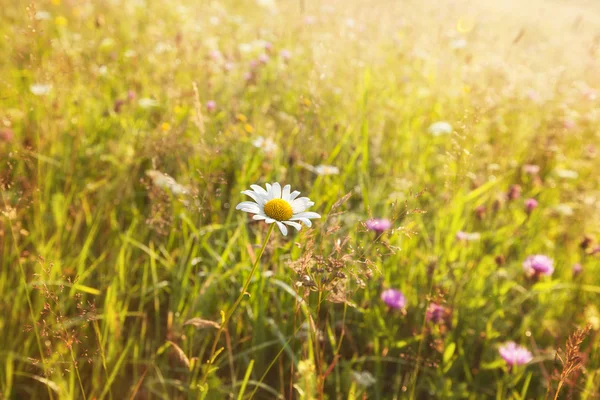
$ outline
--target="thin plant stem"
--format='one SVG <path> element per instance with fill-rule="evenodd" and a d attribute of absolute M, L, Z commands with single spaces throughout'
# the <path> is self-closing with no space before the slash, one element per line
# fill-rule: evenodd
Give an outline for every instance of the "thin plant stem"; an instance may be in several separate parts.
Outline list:
<path fill-rule="evenodd" d="M 321 353 L 321 347 L 319 339 L 320 317 L 320 308 L 322 300 L 322 295 L 323 291 L 321 287 L 318 293 L 318 300 L 315 317 L 316 321 L 314 325 L 315 327 L 313 334 L 314 338 L 315 363 L 317 368 L 318 373 L 317 378 L 317 391 L 319 398 L 319 400 L 323 400 L 323 385 L 324 387 L 323 377 Z"/>
<path fill-rule="evenodd" d="M 103 369 L 107 380 L 107 382 L 109 378 L 109 374 L 108 372 L 106 359 L 102 342 L 102 336 L 97 319 L 94 319 L 92 324 L 93 324 L 94 329 L 98 343 L 98 346 L 101 357 Z M 112 395 L 112 391 L 113 390 L 109 389 L 109 398 L 112 400 L 113 396 Z"/>
<path fill-rule="evenodd" d="M 562 379 L 561 381 L 559 381 L 554 398 L 554 400 L 558 400 L 559 396 L 559 394 L 561 390 L 563 383 Z"/>
<path fill-rule="evenodd" d="M 77 361 L 73 352 L 72 346 L 70 349 L 70 353 L 74 368 L 75 369 L 77 378 L 81 392 L 82 396 L 84 400 L 87 400 L 87 396 L 86 396 L 83 384 L 79 370 Z"/>
<path fill-rule="evenodd" d="M 251 270 L 240 294 L 232 307 L 227 313 L 219 328 L 212 345 L 208 363 L 213 365 L 214 363 L 215 354 L 220 337 L 232 316 L 241 302 L 249 286 L 255 272 L 258 267 L 261 258 L 267 245 L 274 228 L 276 224 L 272 223 L 270 227 L 259 252 L 257 255 Z M 201 387 L 205 385 L 209 372 L 208 368 L 203 374 L 201 383 Z M 207 394 L 207 391 L 202 392 Z"/>
<path fill-rule="evenodd" d="M 416 363 L 414 375 L 412 382 L 412 384 L 410 396 L 410 400 L 414 400 L 415 398 L 416 389 L 420 367 L 421 359 L 421 355 L 424 339 L 425 341 L 426 325 L 427 320 L 426 315 L 427 310 L 424 315 L 421 329 L 421 339 L 419 342 L 416 359 Z M 430 299 L 433 289 L 435 274 L 435 270 L 432 274 L 428 297 L 427 298 L 427 303 L 425 309 L 426 311 L 428 308 L 431 301 Z"/>

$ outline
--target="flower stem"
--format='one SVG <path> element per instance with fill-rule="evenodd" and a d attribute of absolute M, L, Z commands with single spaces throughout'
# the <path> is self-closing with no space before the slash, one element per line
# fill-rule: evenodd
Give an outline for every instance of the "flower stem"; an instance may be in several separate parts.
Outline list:
<path fill-rule="evenodd" d="M 557 400 L 560 392 L 563 385 L 563 381 L 561 380 L 558 385 L 554 398 L 554 400 Z"/>
<path fill-rule="evenodd" d="M 274 222 L 270 227 L 259 252 L 256 257 L 251 270 L 239 296 L 231 308 L 227 313 L 219 328 L 212 345 L 208 363 L 213 365 L 217 347 L 221 334 L 225 330 L 228 323 L 234 313 L 244 297 L 247 291 L 254 274 L 260 262 L 260 260 L 268 243 L 270 237 L 275 226 Z M 203 375 L 201 386 L 205 385 L 210 369 L 207 368 Z M 202 392 L 207 394 L 207 391 Z"/>

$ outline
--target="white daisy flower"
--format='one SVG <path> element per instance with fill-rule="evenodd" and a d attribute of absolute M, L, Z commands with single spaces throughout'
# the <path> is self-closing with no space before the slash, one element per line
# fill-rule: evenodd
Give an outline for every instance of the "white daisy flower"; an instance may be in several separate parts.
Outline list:
<path fill-rule="evenodd" d="M 240 193 L 246 194 L 255 201 L 245 201 L 238 204 L 235 209 L 256 215 L 252 216 L 254 220 L 264 220 L 267 224 L 276 223 L 283 235 L 287 236 L 288 231 L 287 226 L 291 226 L 295 228 L 299 231 L 301 227 L 300 221 L 310 228 L 313 223 L 309 220 L 320 218 L 318 213 L 305 211 L 315 204 L 309 198 L 305 197 L 298 198 L 301 192 L 297 191 L 290 192 L 291 188 L 290 185 L 284 185 L 283 190 L 278 182 L 271 184 L 266 183 L 266 190 L 258 185 L 251 185 L 252 190 L 246 190 Z"/>

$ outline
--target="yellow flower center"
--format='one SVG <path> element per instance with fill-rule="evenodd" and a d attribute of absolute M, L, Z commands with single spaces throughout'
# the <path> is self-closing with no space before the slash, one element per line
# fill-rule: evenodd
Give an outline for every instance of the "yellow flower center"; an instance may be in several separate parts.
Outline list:
<path fill-rule="evenodd" d="M 269 201 L 264 205 L 264 211 L 267 216 L 278 221 L 289 220 L 293 215 L 293 211 L 291 205 L 286 201 L 282 199 L 277 198 Z"/>

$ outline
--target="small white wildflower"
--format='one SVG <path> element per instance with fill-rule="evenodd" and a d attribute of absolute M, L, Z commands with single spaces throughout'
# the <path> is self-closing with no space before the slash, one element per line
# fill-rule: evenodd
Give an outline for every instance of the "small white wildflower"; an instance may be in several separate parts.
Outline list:
<path fill-rule="evenodd" d="M 374 378 L 372 374 L 367 371 L 353 371 L 351 372 L 352 378 L 359 386 L 364 387 L 369 387 L 376 383 L 376 379 Z"/>
<path fill-rule="evenodd" d="M 453 129 L 450 123 L 443 121 L 438 121 L 440 122 L 436 122 L 429 126 L 428 131 L 428 132 L 434 136 L 439 136 L 452 133 Z"/>
<path fill-rule="evenodd" d="M 555 172 L 558 177 L 565 179 L 577 179 L 579 175 L 576 171 L 571 170 L 567 169 L 556 169 Z"/>
<path fill-rule="evenodd" d="M 314 172 L 318 175 L 322 176 L 329 175 L 338 175 L 339 173 L 339 168 L 334 166 L 320 164 L 322 165 L 319 165 L 314 168 Z"/>
<path fill-rule="evenodd" d="M 240 43 L 238 47 L 241 53 L 250 53 L 252 50 L 253 52 L 253 45 L 249 43 Z"/>
<path fill-rule="evenodd" d="M 148 108 L 152 108 L 158 106 L 159 103 L 154 99 L 150 98 L 141 98 L 138 102 L 139 106 L 146 109 Z"/>
<path fill-rule="evenodd" d="M 574 211 L 572 207 L 566 204 L 559 204 L 553 209 L 559 214 L 565 216 L 572 216 L 574 213 Z"/>
<path fill-rule="evenodd" d="M 469 233 L 471 232 L 458 231 L 456 235 L 457 240 L 462 241 L 476 241 L 480 239 L 481 238 L 481 234 L 477 232 L 475 232 Z"/>
<path fill-rule="evenodd" d="M 276 143 L 270 138 L 265 138 L 261 136 L 255 139 L 252 143 L 254 147 L 261 149 L 266 154 L 272 154 L 277 151 L 278 147 Z"/>
<path fill-rule="evenodd" d="M 196 257 L 191 260 L 191 265 L 194 266 L 200 263 L 203 259 L 200 257 Z"/>
<path fill-rule="evenodd" d="M 46 95 L 50 92 L 52 88 L 52 84 L 42 84 L 38 83 L 30 86 L 30 92 L 37 96 L 42 96 Z"/>

